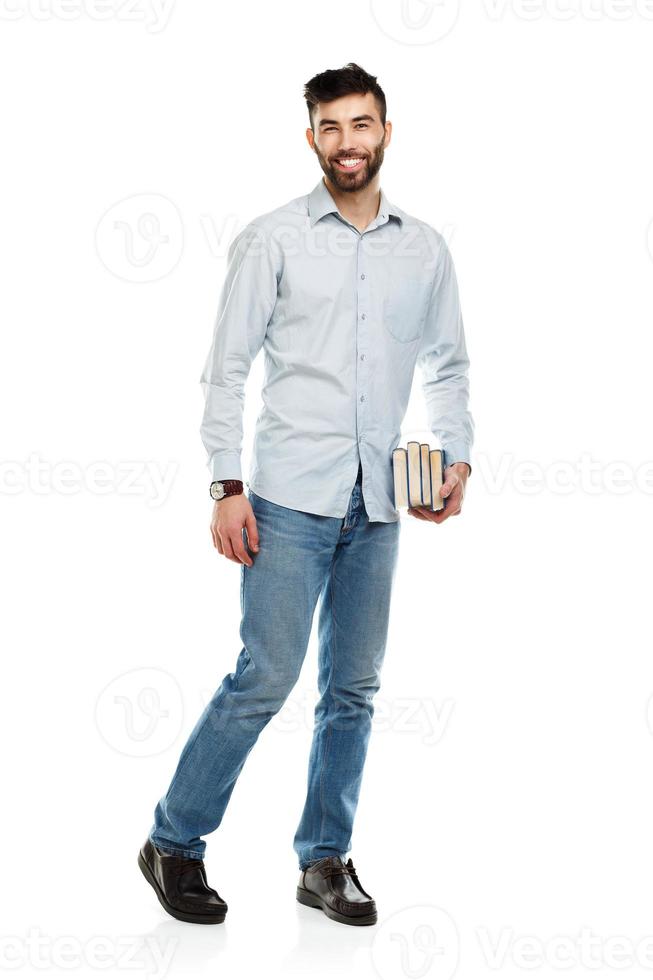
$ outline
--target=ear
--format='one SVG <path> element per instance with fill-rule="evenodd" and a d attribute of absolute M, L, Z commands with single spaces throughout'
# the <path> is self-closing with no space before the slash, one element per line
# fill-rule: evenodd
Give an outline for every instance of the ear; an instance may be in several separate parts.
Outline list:
<path fill-rule="evenodd" d="M 315 150 L 314 141 L 314 135 L 311 127 L 307 127 L 306 132 L 306 138 L 309 145 L 311 149 Z"/>
<path fill-rule="evenodd" d="M 390 121 L 386 121 L 385 128 L 385 132 L 384 149 L 389 145 L 391 141 L 392 131 L 392 124 Z"/>

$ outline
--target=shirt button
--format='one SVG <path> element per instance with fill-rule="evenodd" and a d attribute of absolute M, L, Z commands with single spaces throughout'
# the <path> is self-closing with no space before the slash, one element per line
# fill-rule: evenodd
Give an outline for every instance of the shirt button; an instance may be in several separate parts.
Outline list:
<path fill-rule="evenodd" d="M 364 313 L 361 314 L 361 319 L 365 320 L 366 318 L 366 314 Z"/>
<path fill-rule="evenodd" d="M 360 359 L 362 362 L 365 358 L 365 354 L 361 354 L 360 357 Z"/>
<path fill-rule="evenodd" d="M 360 277 L 363 281 L 366 277 L 364 273 L 363 272 Z"/>
<path fill-rule="evenodd" d="M 360 400 L 362 403 L 365 399 L 365 396 L 363 395 L 361 395 Z"/>

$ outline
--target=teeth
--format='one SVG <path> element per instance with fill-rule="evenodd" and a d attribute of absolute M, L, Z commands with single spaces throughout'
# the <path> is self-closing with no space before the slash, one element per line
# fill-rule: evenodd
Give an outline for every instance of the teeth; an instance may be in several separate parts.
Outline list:
<path fill-rule="evenodd" d="M 338 162 L 347 167 L 351 167 L 355 166 L 360 163 L 362 158 L 357 158 L 351 159 L 342 159 Z"/>

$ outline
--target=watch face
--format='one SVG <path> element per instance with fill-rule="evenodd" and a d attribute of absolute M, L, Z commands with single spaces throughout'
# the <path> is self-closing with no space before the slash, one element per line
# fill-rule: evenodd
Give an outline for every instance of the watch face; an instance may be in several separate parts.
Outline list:
<path fill-rule="evenodd" d="M 211 485 L 210 490 L 211 495 L 214 500 L 220 500 L 224 495 L 224 487 L 222 483 L 218 481 L 214 481 Z"/>

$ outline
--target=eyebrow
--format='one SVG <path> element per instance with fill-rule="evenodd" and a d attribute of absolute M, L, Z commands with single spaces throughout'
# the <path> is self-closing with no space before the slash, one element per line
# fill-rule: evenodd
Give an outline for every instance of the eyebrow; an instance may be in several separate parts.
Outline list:
<path fill-rule="evenodd" d="M 368 121 L 375 122 L 374 117 L 368 114 L 364 114 L 352 118 L 352 122 L 364 121 Z M 338 125 L 338 120 L 324 119 L 320 121 L 319 126 L 330 125 Z"/>

